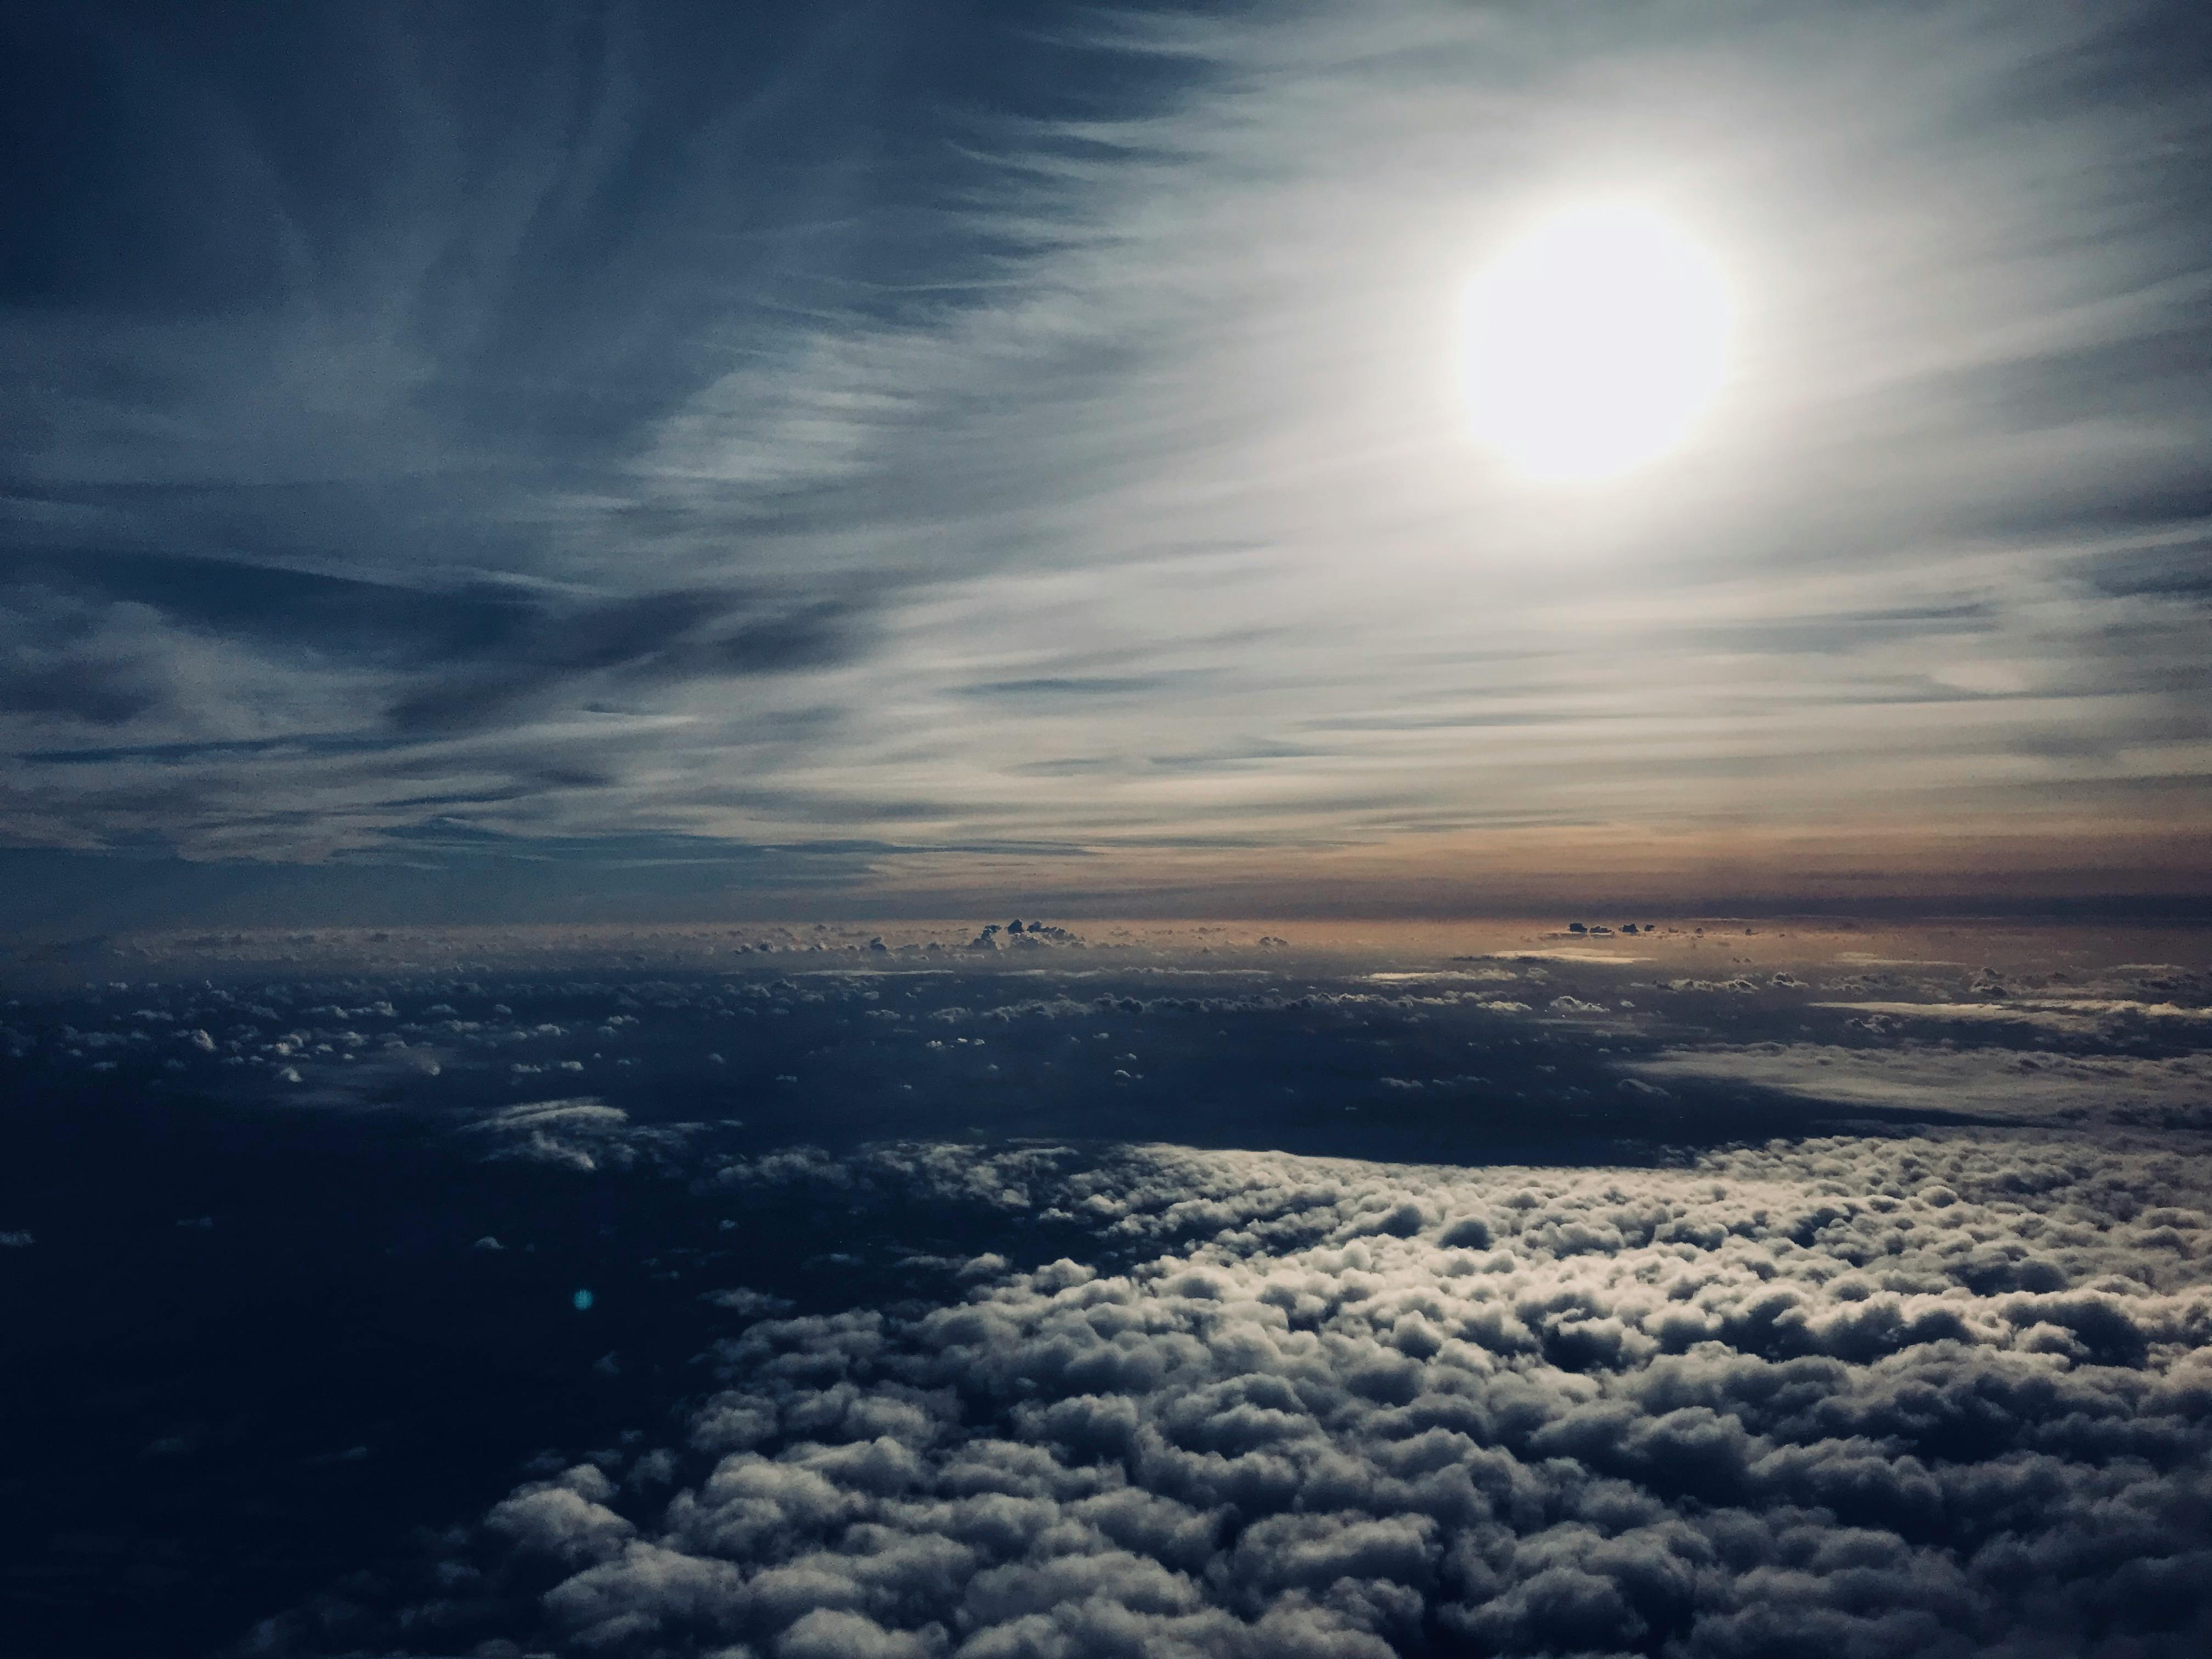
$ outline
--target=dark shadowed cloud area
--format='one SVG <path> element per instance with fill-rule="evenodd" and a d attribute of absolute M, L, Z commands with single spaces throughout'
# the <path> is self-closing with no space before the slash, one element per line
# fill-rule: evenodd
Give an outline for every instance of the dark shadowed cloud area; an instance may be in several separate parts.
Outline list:
<path fill-rule="evenodd" d="M 1636 902 L 2202 900 L 2207 748 L 2207 30 L 2187 6 L 1491 5 L 1372 7 L 100 5 L 16 8 L 5 22 L 0 258 L 0 743 L 8 919 L 48 927 L 180 920 L 610 919 L 678 908 L 793 914 L 833 887 L 872 914 L 957 915 L 989 893 L 1069 908 L 1521 912 L 1589 888 Z M 1455 376 L 1468 283 L 1534 215 L 1612 197 L 1653 204 L 1708 249 L 1740 313 L 1727 384 L 1682 450 L 1620 480 L 1568 488 L 1522 478 L 1471 440 Z"/>

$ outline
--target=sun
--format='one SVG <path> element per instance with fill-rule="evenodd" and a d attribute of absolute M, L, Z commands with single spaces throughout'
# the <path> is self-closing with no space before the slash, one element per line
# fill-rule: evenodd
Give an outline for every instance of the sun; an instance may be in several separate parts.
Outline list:
<path fill-rule="evenodd" d="M 1551 216 L 1476 276 L 1468 294 L 1464 394 L 1474 434 L 1529 476 L 1562 481 L 1601 479 L 1629 471 L 1675 449 L 1693 434 L 1729 374 L 1735 310 L 1730 288 L 1719 265 L 1694 240 L 1655 211 L 1634 204 L 1590 204 Z"/>

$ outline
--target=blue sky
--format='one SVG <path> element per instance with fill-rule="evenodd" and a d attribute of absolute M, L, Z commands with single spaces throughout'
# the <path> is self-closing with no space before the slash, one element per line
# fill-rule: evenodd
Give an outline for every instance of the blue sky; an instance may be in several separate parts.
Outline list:
<path fill-rule="evenodd" d="M 1505 908 L 1589 888 L 1632 897 L 2203 893 L 2208 721 L 2206 31 L 2182 7 L 1407 4 L 1367 7 L 199 7 L 93 6 L 11 20 L 0 323 L 6 459 L 0 481 L 0 844 L 98 884 L 106 860 L 186 860 L 346 906 L 378 868 L 470 882 L 492 852 L 557 868 L 560 891 L 720 893 L 727 902 L 951 907 L 996 892 L 1088 906 Z M 1470 441 L 1454 369 L 1468 281 L 1532 221 L 1565 204 L 1624 198 L 1653 204 L 1708 248 L 1739 299 L 1737 354 L 1719 403 L 1679 454 L 1595 486 L 1522 479 Z"/>

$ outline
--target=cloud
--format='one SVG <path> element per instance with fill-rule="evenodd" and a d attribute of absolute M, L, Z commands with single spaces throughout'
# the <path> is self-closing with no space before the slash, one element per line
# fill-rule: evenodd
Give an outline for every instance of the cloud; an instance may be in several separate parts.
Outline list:
<path fill-rule="evenodd" d="M 2130 1029 L 2212 1024 L 2212 1007 L 2088 996 L 2032 998 L 1993 1003 L 1868 1001 L 1815 1003 L 1815 1006 L 1848 1010 L 1895 1021 L 2022 1026 L 2072 1036 L 2112 1036 Z"/>
<path fill-rule="evenodd" d="M 2212 1122 L 2212 1058 L 2201 1054 L 2158 1058 L 1980 1048 L 1938 1048 L 1917 1042 L 1868 1049 L 1799 1042 L 1670 1050 L 1635 1065 L 1639 1073 L 1656 1079 L 1748 1083 L 1808 1098 L 1923 1112 L 1963 1113 L 2007 1121 L 2154 1121 L 2171 1113 Z M 1953 1018 L 1939 1009 L 1934 1018 Z"/>
<path fill-rule="evenodd" d="M 790 1299 L 743 1287 L 737 1287 L 706 1293 L 706 1299 L 717 1306 L 744 1317 L 758 1317 L 789 1312 L 793 1305 Z"/>
<path fill-rule="evenodd" d="M 991 1263 L 961 1301 L 754 1319 L 714 1346 L 720 1389 L 694 1412 L 665 1504 L 593 1465 L 519 1488 L 439 1570 L 470 1595 L 428 1589 L 404 1614 L 415 1642 L 507 1638 L 583 1651 L 1082 1656 L 1137 1651 L 1387 1656 L 1458 1640 L 1496 1653 L 1833 1651 L 2039 1654 L 2120 1640 L 2145 1655 L 2193 1653 L 2212 1627 L 2193 1516 L 2212 1486 L 2212 1218 L 2180 1143 L 2154 1137 L 1956 1131 L 1915 1141 L 1836 1139 L 1718 1152 L 1677 1168 L 1463 1170 L 1171 1148 L 882 1146 L 841 1167 L 816 1156 L 730 1164 L 738 1185 L 836 1180 L 873 1206 L 924 1200 L 1087 1227 L 1097 1262 Z M 312 1650 L 309 1623 L 270 1632 Z"/>
<path fill-rule="evenodd" d="M 1999 932 L 1945 927 L 2003 970 L 1942 966 L 1881 994 L 2097 1009 L 2087 1036 L 1996 1024 L 1868 1030 L 1869 1015 L 1773 978 L 1828 979 L 1803 939 L 1698 947 L 1759 956 L 1752 992 L 1650 999 L 1639 966 L 1519 963 L 1539 1007 L 1501 1013 L 1493 980 L 1425 979 L 1430 937 L 1395 930 L 1384 954 L 1257 953 L 1249 930 L 1085 930 L 1091 941 L 921 972 L 912 943 L 974 937 L 950 921 L 927 929 L 705 927 L 589 934 L 224 933 L 185 957 L 119 938 L 63 993 L 24 993 L 0 1035 L 40 1074 L 134 1103 L 179 1085 L 318 1139 L 404 1117 L 439 1192 L 482 1159 L 493 1208 L 450 1213 L 433 1265 L 578 1334 L 539 1358 L 585 1394 L 584 1416 L 517 1474 L 456 1490 L 443 1515 L 478 1517 L 270 1625 L 266 1653 L 534 1651 L 680 1656 L 871 1644 L 934 1655 L 1126 1652 L 1739 1652 L 1890 1644 L 1906 1652 L 2187 1651 L 2205 1635 L 2193 1516 L 2212 1483 L 2212 1221 L 2198 1168 L 2209 1082 L 2191 1021 L 2148 1027 L 2127 1005 L 2189 1006 L 2203 988 L 2182 963 L 2094 967 L 2101 947 L 2069 936 L 2064 978 Z M 1778 1127 L 1877 1119 L 1935 1133 L 1765 1141 Z M 1554 995 L 1614 1009 L 1630 988 L 1638 1006 L 1597 1025 L 1542 1008 Z M 257 1225 L 217 1204 L 216 1240 Z M 572 1054 L 585 1077 L 544 1096 Z"/>
<path fill-rule="evenodd" d="M 939 854 L 939 878 L 1059 891 L 1212 890 L 1375 848 L 1370 879 L 1401 896 L 1481 848 L 1497 876 L 1710 869 L 1746 823 L 1835 834 L 1822 879 L 1856 893 L 1877 818 L 1937 874 L 1988 889 L 1993 861 L 2048 885 L 2054 840 L 2094 830 L 2114 866 L 2179 879 L 2203 769 L 2197 479 L 2204 104 L 2154 8 L 1949 4 L 1865 20 L 1824 5 L 1644 11 L 1589 31 L 1549 9 L 1414 3 L 1380 20 L 1178 12 L 890 20 L 866 8 L 645 9 L 580 32 L 550 12 L 490 35 L 439 33 L 402 8 L 290 16 L 211 42 L 141 18 L 128 38 L 65 18 L 19 42 L 12 100 L 41 158 L 0 293 L 0 342 L 40 372 L 16 396 L 0 514 L 0 576 L 16 596 L 0 741 L 23 759 L 0 829 L 22 846 L 104 848 L 158 834 L 199 860 L 438 859 L 391 838 L 435 820 L 622 857 L 639 831 L 762 847 L 864 842 Z M 1534 491 L 1470 447 L 1451 370 L 1467 279 L 1522 226 L 1560 202 L 1622 193 L 1658 201 L 1710 243 L 1742 290 L 1749 331 L 1728 404 L 1680 464 L 1593 498 Z M 85 110 L 131 110 L 132 143 L 93 143 Z M 328 98 L 298 98 L 300 64 L 377 64 L 315 81 Z"/>
<path fill-rule="evenodd" d="M 588 1096 L 523 1103 L 495 1110 L 464 1126 L 463 1132 L 492 1139 L 495 1145 L 489 1158 L 559 1166 L 588 1175 L 605 1167 L 628 1169 L 641 1162 L 661 1164 L 682 1146 L 695 1125 L 680 1124 L 647 1126 L 632 1123 L 629 1112 Z"/>
<path fill-rule="evenodd" d="M 627 688 L 695 680 L 732 679 L 823 666 L 846 655 L 854 607 L 846 602 L 817 601 L 751 614 L 740 595 L 693 590 L 659 593 L 589 606 L 543 607 L 498 652 L 474 652 L 460 672 L 441 668 L 441 677 L 411 688 L 387 711 L 391 725 L 403 732 L 455 731 L 509 723 L 554 693 L 574 700 L 598 686 L 618 694 Z"/>

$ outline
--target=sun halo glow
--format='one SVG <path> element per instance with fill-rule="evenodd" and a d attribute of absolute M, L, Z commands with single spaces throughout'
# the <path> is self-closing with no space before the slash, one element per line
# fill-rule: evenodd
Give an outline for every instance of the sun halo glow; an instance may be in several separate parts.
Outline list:
<path fill-rule="evenodd" d="M 1596 204 L 1556 214 L 1477 276 L 1468 293 L 1464 395 L 1474 434 L 1527 475 L 1548 481 L 1595 480 L 1625 473 L 1676 448 L 1690 436 L 1718 394 L 1728 375 L 1735 319 L 1734 299 L 1722 270 L 1698 244 L 1659 215 L 1640 206 Z"/>

